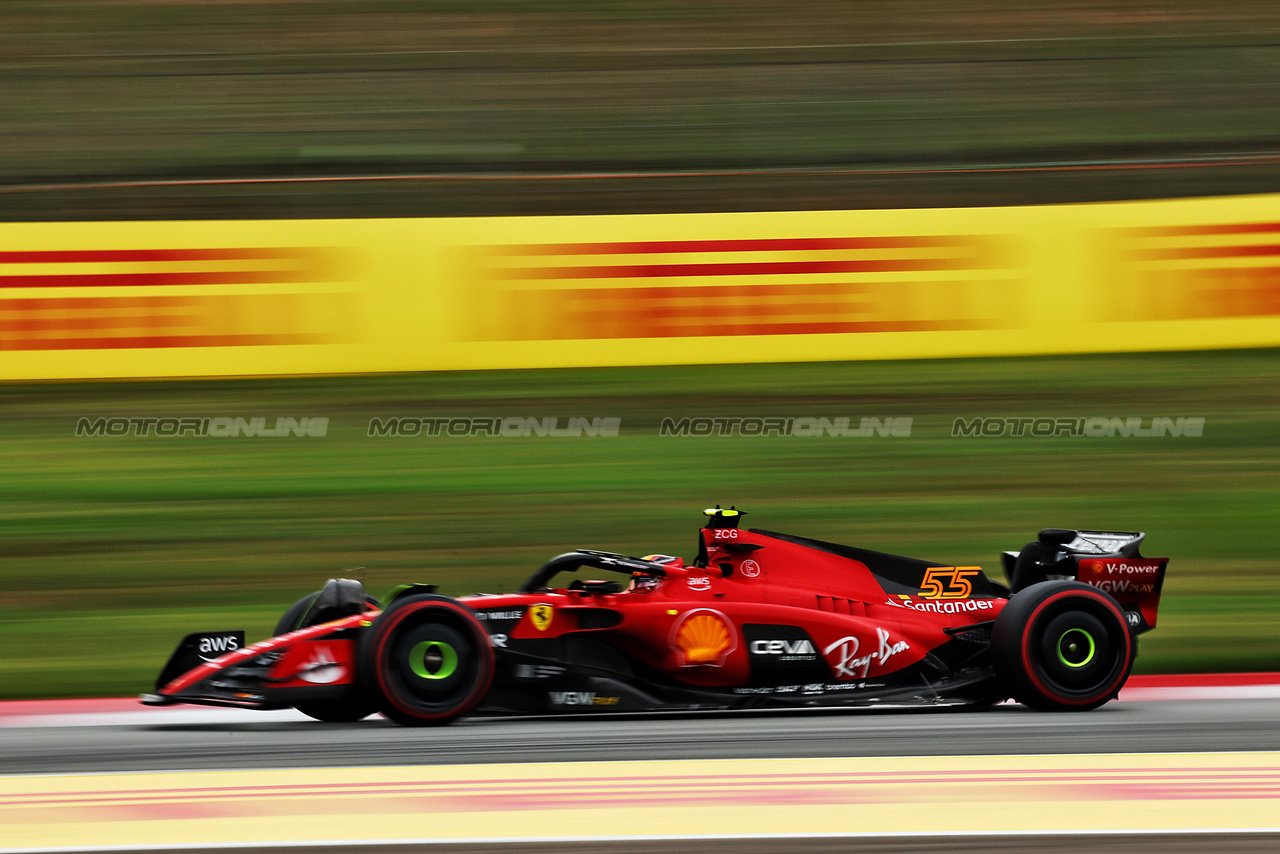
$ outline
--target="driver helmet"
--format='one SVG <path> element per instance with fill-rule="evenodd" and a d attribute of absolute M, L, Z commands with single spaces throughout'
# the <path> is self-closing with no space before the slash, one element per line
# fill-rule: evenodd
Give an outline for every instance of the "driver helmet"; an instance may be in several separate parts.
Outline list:
<path fill-rule="evenodd" d="M 638 573 L 633 576 L 631 589 L 637 591 L 644 591 L 651 590 L 657 587 L 660 581 L 659 577 L 642 573 Z M 644 556 L 643 560 L 665 566 L 684 567 L 683 559 L 677 556 L 657 554 Z"/>

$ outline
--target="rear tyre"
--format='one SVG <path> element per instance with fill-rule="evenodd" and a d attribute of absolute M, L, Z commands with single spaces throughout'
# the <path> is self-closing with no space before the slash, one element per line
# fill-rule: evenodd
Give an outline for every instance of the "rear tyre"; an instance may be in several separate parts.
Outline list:
<path fill-rule="evenodd" d="M 1034 584 L 1015 594 L 997 618 L 992 634 L 991 649 L 997 672 L 1011 697 L 1024 705 L 1043 711 L 1091 710 L 1114 698 L 1129 676 L 1136 654 L 1136 646 L 1121 608 L 1107 593 L 1075 581 L 1049 581 Z"/>
<path fill-rule="evenodd" d="M 380 698 L 379 708 L 385 716 L 398 723 L 413 726 L 445 724 L 473 709 L 487 693 L 494 677 L 494 655 L 487 632 L 469 609 L 446 597 L 428 594 L 405 597 L 393 602 L 360 638 L 359 669 L 367 684 L 366 693 Z"/>
<path fill-rule="evenodd" d="M 376 702 L 362 691 L 354 696 L 342 699 L 318 700 L 296 704 L 295 709 L 312 718 L 327 723 L 347 723 L 359 721 L 378 711 Z M 301 598 L 284 613 L 276 625 L 273 636 L 277 636 L 316 624 L 322 615 L 312 615 L 308 614 L 320 591 L 316 591 Z M 381 607 L 380 600 L 366 593 L 365 599 L 370 608 L 377 609 Z"/>

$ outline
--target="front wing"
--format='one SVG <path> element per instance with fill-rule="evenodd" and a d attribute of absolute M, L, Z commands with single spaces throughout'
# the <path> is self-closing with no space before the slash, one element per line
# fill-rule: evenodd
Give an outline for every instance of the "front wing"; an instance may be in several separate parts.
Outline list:
<path fill-rule="evenodd" d="M 181 643 L 158 680 L 155 694 L 142 695 L 142 703 L 152 705 L 182 703 L 262 709 L 287 708 L 298 702 L 346 696 L 357 689 L 356 638 L 358 631 L 369 624 L 381 612 L 369 611 L 263 640 L 250 646 L 243 646 L 243 632 L 219 632 L 190 635 Z M 220 641 L 223 647 L 234 644 L 236 648 L 210 659 L 201 653 L 201 645 L 217 650 Z"/>

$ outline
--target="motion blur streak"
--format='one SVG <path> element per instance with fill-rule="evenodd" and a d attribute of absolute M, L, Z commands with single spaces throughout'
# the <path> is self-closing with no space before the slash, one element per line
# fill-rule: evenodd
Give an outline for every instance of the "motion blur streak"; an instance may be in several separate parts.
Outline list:
<path fill-rule="evenodd" d="M 245 176 L 236 178 L 168 179 L 122 181 L 88 181 L 72 183 L 39 183 L 0 185 L 0 194 L 51 192 L 55 191 L 175 187 L 205 187 L 260 184 L 314 184 L 364 182 L 448 182 L 493 181 L 532 182 L 621 179 L 791 176 L 796 177 L 900 175 L 993 174 L 1012 172 L 1046 172 L 1185 169 L 1231 167 L 1280 163 L 1280 154 L 1258 153 L 1204 157 L 1115 159 L 1103 161 L 1043 162 L 1016 162 L 957 165 L 854 167 L 781 167 L 777 168 L 619 171 L 539 172 L 448 172 L 409 174 Z"/>
<path fill-rule="evenodd" d="M 0 219 L 33 220 L 352 216 L 361 217 L 897 207 L 1068 202 L 1244 193 L 1280 190 L 1273 132 L 1280 112 L 1280 6 L 1258 0 L 1168 0 L 1134 6 L 1096 0 L 1043 0 L 1035 4 L 932 0 L 919 4 L 741 0 L 514 3 L 502 0 L 426 4 L 386 0 L 258 0 L 251 2 L 133 0 L 57 3 L 12 0 L 0 6 Z M 346 176 L 430 175 L 399 186 L 346 181 Z M 277 194 L 234 189 L 241 179 L 289 181 Z M 580 177 L 639 175 L 638 186 L 592 186 Z M 832 170 L 868 179 L 822 180 Z M 2 189 L 60 185 L 39 194 Z M 189 192 L 140 191 L 146 187 L 181 187 Z"/>

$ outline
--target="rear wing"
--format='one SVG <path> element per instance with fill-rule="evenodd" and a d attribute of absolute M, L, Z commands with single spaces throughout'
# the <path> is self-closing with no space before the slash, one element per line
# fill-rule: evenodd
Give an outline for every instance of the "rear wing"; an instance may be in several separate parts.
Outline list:
<path fill-rule="evenodd" d="M 1002 556 L 1005 569 L 1016 591 L 1031 581 L 1057 578 L 1076 580 L 1107 592 L 1124 608 L 1131 629 L 1136 635 L 1155 627 L 1168 558 L 1145 558 L 1139 553 L 1145 534 L 1141 532 L 1116 532 L 1064 529 L 1046 529 L 1041 531 L 1037 542 L 1030 543 L 1019 552 L 1004 552 Z"/>
<path fill-rule="evenodd" d="M 1107 592 L 1125 609 L 1128 622 L 1135 634 L 1154 628 L 1164 579 L 1169 558 L 1086 557 L 1080 556 L 1077 560 L 1076 580 Z"/>

